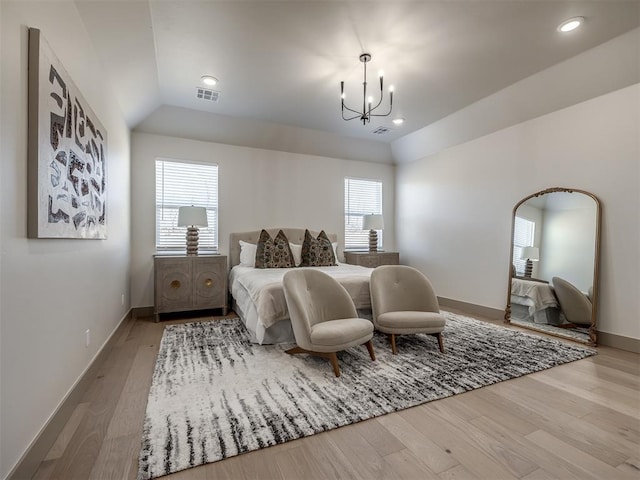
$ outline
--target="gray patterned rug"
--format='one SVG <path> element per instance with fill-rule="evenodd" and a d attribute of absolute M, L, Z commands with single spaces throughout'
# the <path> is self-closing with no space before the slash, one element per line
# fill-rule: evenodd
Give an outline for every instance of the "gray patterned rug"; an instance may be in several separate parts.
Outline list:
<path fill-rule="evenodd" d="M 386 336 L 376 334 L 374 341 L 377 360 L 372 363 L 364 346 L 339 353 L 341 377 L 335 378 L 328 360 L 304 355 L 290 356 L 284 353 L 285 346 L 262 346 L 250 343 L 248 333 L 239 319 L 224 320 L 166 326 L 156 364 L 146 412 L 138 478 L 149 479 L 346 425 L 434 400 L 454 395 L 593 355 L 594 350 L 497 326 L 443 311 L 449 317 L 444 336 L 446 353 L 441 355 L 434 337 L 423 335 L 401 336 L 398 340 L 399 355 L 392 356 Z"/>

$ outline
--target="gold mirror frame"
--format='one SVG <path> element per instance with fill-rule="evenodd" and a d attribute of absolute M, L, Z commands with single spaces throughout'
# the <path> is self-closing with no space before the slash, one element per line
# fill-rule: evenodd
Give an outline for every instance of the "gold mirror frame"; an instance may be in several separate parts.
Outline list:
<path fill-rule="evenodd" d="M 511 323 L 511 309 L 512 273 L 514 242 L 515 223 L 516 213 L 519 207 L 529 200 L 546 194 L 558 192 L 575 193 L 579 193 L 588 196 L 594 200 L 596 207 L 596 221 L 595 242 L 594 257 L 593 286 L 591 302 L 592 304 L 592 311 L 591 324 L 588 331 L 589 341 L 583 342 L 590 346 L 597 346 L 597 333 L 596 326 L 599 289 L 598 283 L 600 250 L 601 222 L 602 209 L 599 199 L 593 194 L 584 190 L 559 187 L 553 187 L 535 193 L 523 199 L 514 206 L 512 213 L 512 223 L 511 227 L 509 265 L 507 297 L 505 312 L 505 323 Z M 549 334 L 564 338 L 570 338 L 569 336 L 558 334 L 545 330 L 526 326 L 518 322 L 518 326 L 537 331 L 542 331 Z M 574 339 L 576 342 L 581 340 Z"/>

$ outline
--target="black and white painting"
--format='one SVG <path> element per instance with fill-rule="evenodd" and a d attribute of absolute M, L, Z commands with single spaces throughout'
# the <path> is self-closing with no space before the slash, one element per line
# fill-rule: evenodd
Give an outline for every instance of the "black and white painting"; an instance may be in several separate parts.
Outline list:
<path fill-rule="evenodd" d="M 106 131 L 43 37 L 39 29 L 29 28 L 29 173 L 28 232 L 30 238 L 58 238 L 105 239 L 107 226 L 106 217 L 106 188 L 107 140 Z"/>

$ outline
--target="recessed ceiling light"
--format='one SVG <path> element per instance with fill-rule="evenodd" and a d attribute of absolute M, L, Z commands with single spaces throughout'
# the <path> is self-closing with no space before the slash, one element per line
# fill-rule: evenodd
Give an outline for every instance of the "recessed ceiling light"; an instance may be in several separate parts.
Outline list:
<path fill-rule="evenodd" d="M 217 84 L 219 80 L 215 77 L 208 75 L 203 75 L 201 78 L 202 83 L 206 85 L 213 86 Z"/>
<path fill-rule="evenodd" d="M 577 16 L 579 17 L 574 17 L 567 20 L 563 22 L 558 26 L 557 31 L 564 33 L 570 32 L 576 29 L 582 25 L 584 21 L 584 17 Z"/>
<path fill-rule="evenodd" d="M 394 118 L 392 122 L 396 125 L 402 125 L 404 122 L 404 118 Z"/>

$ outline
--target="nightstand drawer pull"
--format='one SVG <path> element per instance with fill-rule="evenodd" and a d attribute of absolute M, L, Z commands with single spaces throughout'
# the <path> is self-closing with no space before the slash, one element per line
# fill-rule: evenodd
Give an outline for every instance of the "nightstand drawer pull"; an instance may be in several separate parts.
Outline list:
<path fill-rule="evenodd" d="M 177 289 L 180 288 L 181 284 L 182 283 L 178 280 L 174 280 L 170 283 L 170 287 L 173 289 Z"/>
<path fill-rule="evenodd" d="M 209 288 L 211 288 L 212 287 L 214 283 L 212 279 L 210 278 L 208 278 L 204 281 L 204 285 Z"/>

